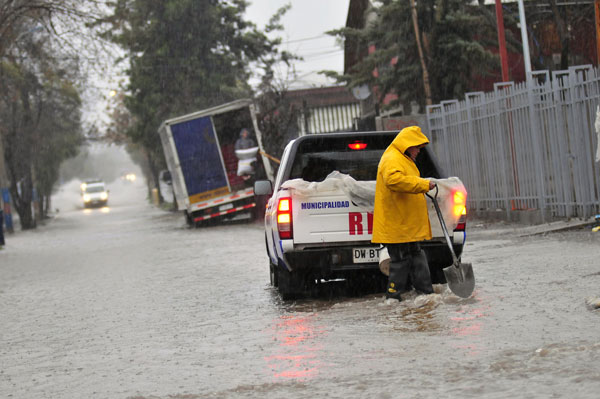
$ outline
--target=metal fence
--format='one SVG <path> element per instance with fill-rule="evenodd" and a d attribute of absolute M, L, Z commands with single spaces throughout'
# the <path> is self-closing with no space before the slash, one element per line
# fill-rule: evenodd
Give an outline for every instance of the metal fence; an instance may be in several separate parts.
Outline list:
<path fill-rule="evenodd" d="M 352 130 L 354 120 L 360 116 L 360 106 L 358 102 L 355 103 L 341 104 L 306 108 L 304 117 L 299 120 L 300 135 L 319 133 L 324 133 L 344 131 L 348 131 Z"/>
<path fill-rule="evenodd" d="M 594 127 L 600 96 L 600 71 L 592 66 L 578 66 L 565 71 L 538 71 L 533 73 L 530 84 L 499 83 L 491 93 L 467 93 L 464 101 L 447 101 L 427 107 L 428 127 L 433 148 L 449 175 L 459 176 L 468 190 L 468 206 L 471 211 L 503 209 L 509 219 L 512 212 L 522 210 L 538 210 L 543 220 L 568 217 L 587 218 L 600 211 L 600 164 L 594 160 L 599 137 Z"/>

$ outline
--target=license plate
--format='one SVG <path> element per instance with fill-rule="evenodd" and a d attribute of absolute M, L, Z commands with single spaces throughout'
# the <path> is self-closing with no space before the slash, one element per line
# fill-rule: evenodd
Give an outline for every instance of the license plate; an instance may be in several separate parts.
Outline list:
<path fill-rule="evenodd" d="M 218 207 L 219 211 L 223 211 L 234 208 L 232 203 L 229 203 Z"/>
<path fill-rule="evenodd" d="M 379 262 L 379 248 L 367 247 L 357 248 L 352 248 L 353 254 L 353 263 L 362 263 Z"/>

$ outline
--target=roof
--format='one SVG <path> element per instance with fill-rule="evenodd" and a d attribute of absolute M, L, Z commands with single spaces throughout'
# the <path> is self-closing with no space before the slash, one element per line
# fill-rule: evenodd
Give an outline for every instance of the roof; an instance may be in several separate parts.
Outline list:
<path fill-rule="evenodd" d="M 87 187 L 103 186 L 105 185 L 103 181 L 94 181 L 96 182 L 87 183 L 86 186 Z"/>
<path fill-rule="evenodd" d="M 241 99 L 230 102 L 184 115 L 179 116 L 172 118 L 163 121 L 159 130 L 162 129 L 163 125 L 168 125 L 185 122 L 194 119 L 205 116 L 210 116 L 231 111 L 250 106 L 253 102 L 252 99 L 244 98 L 246 99 Z"/>
<path fill-rule="evenodd" d="M 309 89 L 291 90 L 287 92 L 287 97 L 291 103 L 300 106 L 302 106 L 305 102 L 307 107 L 313 107 L 358 103 L 358 100 L 355 99 L 346 87 L 342 86 L 332 86 L 328 87 L 314 88 Z"/>

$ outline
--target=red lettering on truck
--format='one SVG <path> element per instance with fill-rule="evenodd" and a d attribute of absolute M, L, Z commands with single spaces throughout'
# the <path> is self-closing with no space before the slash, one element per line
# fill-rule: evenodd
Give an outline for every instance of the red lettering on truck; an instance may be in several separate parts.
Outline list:
<path fill-rule="evenodd" d="M 349 215 L 349 234 L 352 235 L 362 235 L 363 233 L 362 218 L 362 214 L 358 212 L 349 212 L 348 217 Z"/>
<path fill-rule="evenodd" d="M 348 217 L 349 215 L 349 235 L 362 235 L 364 230 L 363 223 L 363 214 L 359 212 L 349 212 Z M 367 213 L 367 230 L 368 234 L 372 234 L 373 226 L 373 213 Z"/>

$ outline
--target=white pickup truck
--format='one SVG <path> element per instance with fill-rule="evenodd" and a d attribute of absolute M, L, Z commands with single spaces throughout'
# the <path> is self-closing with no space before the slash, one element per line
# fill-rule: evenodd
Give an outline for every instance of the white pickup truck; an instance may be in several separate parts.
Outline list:
<path fill-rule="evenodd" d="M 382 291 L 386 280 L 379 268 L 380 245 L 371 243 L 373 218 L 372 211 L 377 166 L 384 151 L 396 136 L 398 132 L 366 132 L 362 133 L 338 133 L 303 136 L 290 142 L 285 148 L 274 184 L 267 180 L 257 181 L 254 186 L 255 195 L 271 195 L 265 211 L 265 238 L 270 267 L 271 284 L 277 288 L 284 299 L 305 293 L 316 283 L 335 279 L 370 278 L 380 282 Z M 422 177 L 438 179 L 441 194 L 438 199 L 446 220 L 457 256 L 461 254 L 465 238 L 466 206 L 466 192 L 462 183 L 445 180 L 430 151 L 425 147 L 416 160 Z M 430 221 L 434 238 L 421 244 L 428 258 L 433 283 L 446 283 L 442 270 L 453 262 L 433 206 L 430 202 Z"/>

